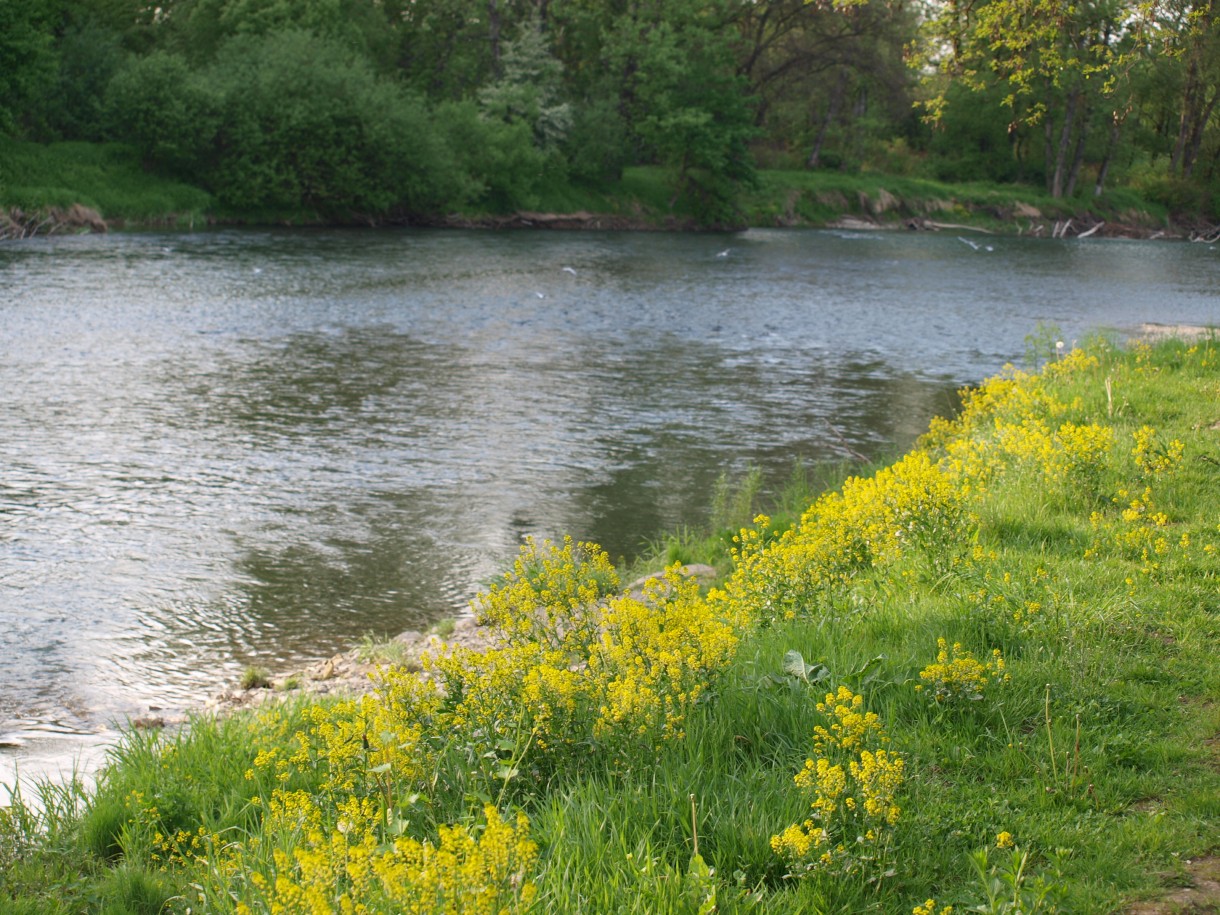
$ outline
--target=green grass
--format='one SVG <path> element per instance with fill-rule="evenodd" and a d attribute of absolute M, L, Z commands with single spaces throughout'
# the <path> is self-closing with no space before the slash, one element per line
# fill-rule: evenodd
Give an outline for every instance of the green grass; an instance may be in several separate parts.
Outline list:
<path fill-rule="evenodd" d="M 95 209 L 106 219 L 141 223 L 153 221 L 172 224 L 188 224 L 193 219 L 201 222 L 210 204 L 210 196 L 198 188 L 152 175 L 142 170 L 134 152 L 124 145 L 65 142 L 43 145 L 0 138 L 0 206 L 36 210 L 52 207 L 66 208 L 76 203 Z"/>
<path fill-rule="evenodd" d="M 494 775 L 459 734 L 432 735 L 439 761 L 429 781 L 396 803 L 386 829 L 416 838 L 435 836 L 438 823 L 471 823 L 484 802 L 525 811 L 539 858 L 528 876 L 538 888 L 535 912 L 710 912 L 746 912 L 907 913 L 930 897 L 959 911 L 1005 912 L 995 887 L 1022 900 L 1022 911 L 1117 912 L 1189 880 L 1187 861 L 1217 851 L 1220 828 L 1220 770 L 1213 743 L 1220 729 L 1219 464 L 1220 345 L 1214 340 L 1121 352 L 1097 343 L 1098 365 L 1045 382 L 1072 421 L 1111 426 L 1115 443 L 1103 460 L 1065 487 L 1029 464 L 1011 464 L 970 504 L 973 518 L 927 558 L 865 568 L 834 592 L 813 593 L 804 611 L 755 626 L 685 724 L 686 739 L 665 741 L 656 753 L 612 753 L 593 743 L 551 764 L 521 734 L 489 750 Z M 265 810 L 275 788 L 329 797 L 325 760 L 310 755 L 278 768 L 257 759 L 292 757 L 305 722 L 330 720 L 307 704 L 291 704 L 277 714 L 198 720 L 178 735 L 128 732 L 96 788 L 43 786 L 44 797 L 0 813 L 0 912 L 232 911 L 247 895 L 251 871 L 223 872 L 218 846 L 242 844 L 246 868 L 269 868 L 272 845 L 290 854 L 303 841 L 299 832 L 267 829 Z M 810 797 L 793 779 L 809 757 L 825 693 L 842 684 L 863 696 L 906 763 L 900 814 L 878 860 L 861 858 L 851 873 L 795 876 L 771 847 L 771 837 L 809 815 Z M 747 521 L 762 501 L 756 474 L 719 486 L 711 529 L 658 540 L 653 562 L 707 560 L 729 571 L 730 530 Z M 977 701 L 934 703 L 919 686 L 942 638 L 982 657 L 999 648 L 1010 680 L 989 683 Z M 1167 547 L 1149 559 L 1106 538 L 1125 529 L 1121 512 L 1150 485 Z M 1155 426 L 1160 442 L 1182 441 L 1185 456 L 1171 473 L 1142 478 L 1131 443 L 1143 425 Z M 793 522 L 828 482 L 801 471 L 773 500 L 773 534 Z M 355 732 L 325 744 L 338 753 L 371 736 Z M 378 765 L 367 772 L 376 797 L 389 773 Z M 994 847 L 1005 832 L 1016 851 Z"/>
<path fill-rule="evenodd" d="M 1004 233 L 1028 227 L 1029 216 L 1021 216 L 1018 205 L 1036 208 L 1045 220 L 1090 219 L 1120 221 L 1146 227 L 1164 225 L 1167 209 L 1128 189 L 1111 190 L 1099 198 L 1081 197 L 1055 200 L 1038 187 L 984 183 L 944 183 L 928 179 L 876 174 L 852 174 L 829 171 L 801 171 L 761 170 L 757 189 L 744 191 L 740 203 L 745 220 L 752 225 L 821 225 L 845 215 L 875 216 L 890 222 L 922 217 L 934 222 L 968 225 Z M 897 202 L 884 212 L 874 212 L 885 192 Z"/>
<path fill-rule="evenodd" d="M 757 187 L 741 189 L 735 204 L 742 224 L 820 226 L 846 215 L 869 216 L 885 191 L 898 202 L 880 217 L 888 222 L 915 217 L 1009 233 L 1024 224 L 1012 216 L 1018 203 L 1037 208 L 1048 221 L 1071 218 L 1103 219 L 1151 227 L 1164 225 L 1168 210 L 1129 189 L 1118 189 L 1101 196 L 1054 200 L 1035 187 L 975 183 L 949 184 L 911 177 L 767 169 L 759 171 Z M 190 225 L 211 218 L 224 222 L 303 224 L 317 222 L 317 215 L 306 211 L 283 212 L 218 211 L 209 195 L 198 188 L 144 172 L 134 151 L 122 144 L 74 142 L 36 144 L 0 137 L 0 206 L 39 212 L 52 207 L 64 209 L 78 203 L 96 210 L 107 220 L 136 225 Z M 555 180 L 540 188 L 534 209 L 558 214 L 584 212 L 616 216 L 631 225 L 662 228 L 675 219 L 685 225 L 696 219 L 689 200 L 674 200 L 672 175 L 655 165 L 626 168 L 618 185 L 594 189 Z M 461 211 L 472 219 L 486 214 L 466 208 Z"/>

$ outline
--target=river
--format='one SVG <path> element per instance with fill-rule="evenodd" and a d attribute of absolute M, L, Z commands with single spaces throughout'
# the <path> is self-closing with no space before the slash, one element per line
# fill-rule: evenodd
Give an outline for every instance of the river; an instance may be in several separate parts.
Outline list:
<path fill-rule="evenodd" d="M 103 746 L 125 716 L 194 706 L 253 663 L 280 669 L 352 646 L 366 633 L 388 635 L 462 612 L 484 582 L 508 563 L 525 535 L 593 539 L 616 557 L 633 555 L 645 538 L 704 521 L 716 478 L 758 466 L 774 487 L 795 464 L 890 454 L 909 445 L 933 416 L 952 410 L 955 390 L 1025 358 L 1027 336 L 1054 323 L 1068 344 L 1100 329 L 1125 334 L 1144 321 L 1214 323 L 1220 319 L 1220 252 L 1201 244 L 1093 239 L 1064 241 L 916 234 L 757 229 L 731 235 L 456 231 L 228 230 L 39 239 L 0 245 L 0 727 L 0 783 Z"/>

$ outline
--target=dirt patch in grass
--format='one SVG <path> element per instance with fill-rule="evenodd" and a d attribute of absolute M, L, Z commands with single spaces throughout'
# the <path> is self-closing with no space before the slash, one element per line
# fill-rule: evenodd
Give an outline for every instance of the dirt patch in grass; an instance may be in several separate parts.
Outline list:
<path fill-rule="evenodd" d="M 1161 897 L 1136 903 L 1126 910 L 1126 915 L 1206 915 L 1210 913 L 1220 913 L 1220 856 L 1212 855 L 1187 862 L 1184 875 L 1190 884 L 1169 891 Z"/>

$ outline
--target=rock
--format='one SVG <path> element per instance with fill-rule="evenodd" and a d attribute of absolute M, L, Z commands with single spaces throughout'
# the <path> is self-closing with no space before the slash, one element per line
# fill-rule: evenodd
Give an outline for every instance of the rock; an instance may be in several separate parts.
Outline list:
<path fill-rule="evenodd" d="M 339 655 L 325 661 L 309 670 L 307 674 L 310 680 L 317 681 L 323 681 L 331 679 L 336 675 L 337 664 L 342 662 L 342 656 Z"/>
<path fill-rule="evenodd" d="M 1037 208 L 1027 204 L 1017 201 L 1013 207 L 1013 212 L 1015 216 L 1023 218 L 1034 219 L 1042 219 L 1042 212 Z"/>
<path fill-rule="evenodd" d="M 878 196 L 872 210 L 873 216 L 878 216 L 892 210 L 898 209 L 902 206 L 902 202 L 899 198 L 885 190 L 883 187 L 878 190 Z"/>

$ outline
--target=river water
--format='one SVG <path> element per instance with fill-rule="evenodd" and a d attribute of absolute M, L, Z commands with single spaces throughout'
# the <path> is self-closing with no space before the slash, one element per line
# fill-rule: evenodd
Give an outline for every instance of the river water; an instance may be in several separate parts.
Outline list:
<path fill-rule="evenodd" d="M 758 466 L 775 486 L 794 465 L 900 450 L 954 403 L 954 391 L 1025 357 L 1026 336 L 1053 322 L 1069 344 L 1100 328 L 1126 333 L 1145 321 L 1213 323 L 1220 319 L 1220 253 L 1205 245 L 1092 239 L 1071 241 L 793 230 L 753 230 L 733 235 L 299 230 L 142 234 L 39 239 L 0 247 L 0 781 L 106 743 L 116 721 L 154 709 L 190 708 L 253 663 L 277 669 L 458 613 L 529 535 L 593 539 L 616 557 L 632 555 L 645 538 L 704 520 L 716 478 Z"/>

